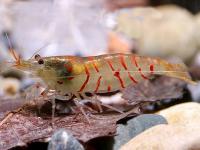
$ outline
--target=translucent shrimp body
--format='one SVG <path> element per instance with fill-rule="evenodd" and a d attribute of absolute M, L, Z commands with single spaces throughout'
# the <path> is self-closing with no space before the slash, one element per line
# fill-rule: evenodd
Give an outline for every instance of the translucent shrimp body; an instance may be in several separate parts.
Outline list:
<path fill-rule="evenodd" d="M 86 57 L 64 56 L 43 57 L 35 60 L 32 59 L 27 61 L 21 60 L 15 67 L 21 70 L 27 71 L 42 79 L 47 85 L 49 89 L 54 90 L 61 95 L 65 95 L 67 93 L 71 93 L 76 95 L 81 94 L 86 92 L 95 93 L 105 93 L 113 91 L 122 89 L 126 87 L 131 84 L 137 84 L 141 81 L 150 79 L 154 75 L 164 75 L 180 79 L 190 83 L 194 83 L 191 79 L 184 64 L 173 64 L 159 58 L 155 58 L 140 56 L 132 54 L 113 54 L 94 56 Z"/>

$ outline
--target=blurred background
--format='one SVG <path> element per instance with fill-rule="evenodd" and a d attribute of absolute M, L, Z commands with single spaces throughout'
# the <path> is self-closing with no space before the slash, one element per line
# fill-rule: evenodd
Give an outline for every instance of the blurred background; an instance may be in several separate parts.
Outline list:
<path fill-rule="evenodd" d="M 165 59 L 176 58 L 184 62 L 188 67 L 189 72 L 194 80 L 200 80 L 200 7 L 200 0 L 81 0 L 0 0 L 0 102 L 0 118 L 4 117 L 1 113 L 3 111 L 9 111 L 15 109 L 24 104 L 24 99 L 20 98 L 26 93 L 25 100 L 29 101 L 39 96 L 41 92 L 44 88 L 38 90 L 38 84 L 34 84 L 36 81 L 15 70 L 11 70 L 5 66 L 5 61 L 14 61 L 8 49 L 13 47 L 19 55 L 24 59 L 28 59 L 32 57 L 34 53 L 38 51 L 41 56 L 71 55 L 78 56 L 84 56 L 115 53 L 135 53 L 140 55 L 161 57 Z M 165 99 L 154 104 L 147 105 L 146 109 L 154 112 L 179 103 L 188 102 L 200 102 L 200 85 L 198 81 L 197 86 L 189 85 L 184 84 L 183 88 L 182 97 Z M 168 79 L 157 80 L 152 86 L 157 91 L 168 88 L 165 92 L 158 93 L 162 95 L 168 93 L 173 95 L 174 88 L 179 84 Z M 122 101 L 121 94 L 113 96 L 100 99 L 112 104 Z M 185 116 L 191 116 L 193 118 L 194 113 L 198 116 L 200 108 L 199 104 L 194 104 L 198 110 L 191 115 L 188 110 L 196 110 L 193 107 L 177 109 L 178 112 L 183 109 L 185 112 Z M 173 120 L 180 120 L 178 116 L 184 116 L 183 112 L 177 114 Z M 134 93 L 132 88 L 127 95 Z M 176 138 L 188 137 L 188 131 L 186 135 Z M 10 97 L 18 98 L 14 101 Z M 179 140 L 183 143 L 191 140 L 183 141 Z M 151 89 L 146 87 L 140 89 Z M 168 85 L 163 86 L 163 82 Z M 148 137 L 145 141 L 150 141 Z M 199 143 L 199 138 L 195 140 Z M 191 136 L 197 135 L 196 132 Z M 187 121 L 184 125 L 191 121 Z M 7 71 L 2 73 L 6 69 Z"/>
<path fill-rule="evenodd" d="M 145 55 L 154 55 L 164 57 L 175 55 L 187 62 L 191 61 L 198 50 L 198 36 L 200 36 L 198 29 L 200 25 L 200 21 L 198 13 L 200 6 L 198 0 L 186 1 L 188 0 L 159 0 L 155 1 L 147 0 L 87 0 L 83 1 L 65 0 L 1 0 L 0 3 L 0 59 L 7 59 L 11 56 L 7 53 L 9 44 L 4 34 L 8 34 L 13 46 L 20 55 L 24 58 L 30 58 L 34 52 L 41 48 L 40 54 L 43 56 L 58 55 L 79 55 L 84 56 L 101 54 L 105 53 L 122 52 L 129 52 L 133 51 Z"/>
<path fill-rule="evenodd" d="M 188 1 L 188 0 L 121 0 L 86 0 L 82 1 L 66 0 L 0 0 L 0 62 L 9 61 L 13 61 L 12 55 L 9 52 L 9 47 L 13 47 L 20 56 L 24 59 L 29 59 L 33 54 L 39 50 L 39 54 L 43 56 L 68 55 L 85 56 L 109 53 L 136 53 L 141 55 L 154 56 L 165 58 L 175 57 L 180 59 L 189 66 L 190 69 L 198 75 L 200 74 L 195 67 L 200 65 L 200 55 L 199 51 L 200 45 L 200 14 L 198 13 L 200 9 L 200 2 L 197 0 Z M 19 90 L 21 86 L 21 80 L 18 84 L 18 80 L 22 74 L 10 73 L 9 76 L 17 76 L 16 86 L 11 93 Z M 8 84 L 1 84 L 0 93 L 8 89 L 10 90 L 10 86 L 1 87 Z M 0 69 L 4 70 L 4 63 L 0 63 Z M 3 76 L 1 80 L 5 81 Z"/>
<path fill-rule="evenodd" d="M 69 55 L 85 56 L 109 53 L 135 53 L 148 56 L 156 56 L 169 59 L 168 58 L 173 57 L 178 58 L 188 65 L 190 69 L 198 75 L 200 74 L 196 68 L 200 63 L 200 55 L 199 51 L 200 45 L 200 13 L 198 13 L 200 9 L 200 2 L 197 0 L 188 1 L 188 0 L 104 0 L 87 0 L 83 1 L 65 0 L 0 0 L 0 62 L 8 61 L 13 61 L 12 55 L 9 52 L 9 47 L 13 47 L 20 56 L 24 59 L 28 59 L 36 52 L 40 50 L 38 53 L 42 56 Z M 5 68 L 2 62 L 0 65 L 1 70 Z M 16 86 L 16 89 L 20 89 L 21 83 Z M 17 76 L 11 72 L 12 76 Z M 2 86 L 0 89 L 5 89 Z M 19 74 L 16 75 L 21 78 Z"/>

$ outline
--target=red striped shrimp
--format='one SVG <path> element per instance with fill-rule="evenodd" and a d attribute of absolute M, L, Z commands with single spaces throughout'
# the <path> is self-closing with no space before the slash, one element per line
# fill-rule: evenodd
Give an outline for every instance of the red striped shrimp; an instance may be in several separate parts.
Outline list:
<path fill-rule="evenodd" d="M 13 66 L 18 69 L 29 72 L 34 75 L 42 79 L 46 84 L 49 89 L 55 91 L 57 95 L 63 95 L 70 94 L 74 95 L 78 98 L 80 98 L 80 95 L 84 97 L 86 92 L 93 93 L 94 95 L 97 93 L 105 93 L 123 89 L 124 88 L 131 84 L 136 84 L 144 80 L 148 80 L 154 75 L 165 75 L 171 77 L 177 78 L 185 81 L 189 83 L 194 83 L 191 79 L 184 64 L 181 63 L 177 64 L 171 63 L 165 60 L 159 58 L 155 58 L 140 56 L 133 54 L 122 54 L 120 53 L 86 57 L 64 56 L 41 57 L 41 56 L 37 54 L 34 59 L 23 60 L 16 56 L 15 52 L 12 52 L 16 60 L 15 64 Z"/>

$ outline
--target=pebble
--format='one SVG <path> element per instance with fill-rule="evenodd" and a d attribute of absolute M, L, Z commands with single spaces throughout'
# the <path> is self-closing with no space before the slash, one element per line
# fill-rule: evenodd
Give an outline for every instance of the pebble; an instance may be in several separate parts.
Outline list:
<path fill-rule="evenodd" d="M 0 89 L 0 90 L 3 95 L 12 96 L 16 95 L 20 88 L 20 81 L 18 79 L 14 78 L 0 78 L 0 84 L 1 82 Z"/>
<path fill-rule="evenodd" d="M 158 125 L 147 130 L 137 136 L 121 147 L 120 150 L 183 150 L 196 149 L 200 149 L 200 142 L 199 144 L 200 138 L 200 128 L 199 126 L 195 126 L 189 125 L 189 126 L 169 125 Z"/>
<path fill-rule="evenodd" d="M 191 95 L 193 101 L 196 102 L 200 102 L 200 82 L 198 81 L 196 85 L 191 85 L 190 83 L 187 87 Z M 199 56 L 199 62 L 198 62 L 200 65 L 200 53 Z"/>
<path fill-rule="evenodd" d="M 187 102 L 189 103 L 184 103 L 170 107 L 170 108 L 160 111 L 156 114 L 158 114 L 166 118 L 169 124 L 179 125 L 183 125 L 185 126 L 190 124 L 194 125 L 195 124 L 200 124 L 200 105 L 199 103 L 191 102 Z"/>
<path fill-rule="evenodd" d="M 172 5 L 165 5 L 167 6 L 162 6 L 155 8 L 150 7 L 129 9 L 121 10 L 117 18 L 117 22 L 118 26 L 116 27 L 116 31 L 124 34 L 133 40 L 135 47 L 134 47 L 140 55 L 157 56 L 167 58 L 171 56 L 179 57 L 183 61 L 187 62 L 191 61 L 191 60 L 197 51 L 198 50 L 197 45 L 199 44 L 197 38 L 200 35 L 198 30 L 196 21 L 191 13 L 185 9 Z M 165 35 L 167 35 L 168 39 L 172 39 L 170 40 L 166 39 Z"/>
<path fill-rule="evenodd" d="M 61 129 L 57 131 L 53 134 L 51 141 L 50 141 L 48 146 L 48 150 L 84 150 L 83 146 L 79 143 L 77 139 L 69 132 L 63 129 Z"/>
<path fill-rule="evenodd" d="M 167 109 L 161 111 L 157 113 L 167 119 L 168 125 L 158 125 L 148 129 L 138 135 L 130 140 L 129 142 L 123 145 L 120 149 L 121 150 L 136 150 L 134 149 L 141 150 L 151 149 L 158 150 L 181 150 L 196 149 L 200 149 L 200 125 L 199 127 L 200 121 L 200 104 L 192 102 L 188 103 L 185 103 L 173 106 Z"/>
<path fill-rule="evenodd" d="M 117 130 L 117 134 L 114 138 L 115 143 L 114 144 L 113 148 L 115 149 L 113 150 L 118 150 L 119 148 L 120 147 L 134 137 L 147 129 L 157 125 L 160 124 L 167 124 L 167 122 L 165 118 L 159 115 L 153 114 L 145 114 L 134 118 L 128 121 L 126 125 L 120 124 L 118 125 Z"/>

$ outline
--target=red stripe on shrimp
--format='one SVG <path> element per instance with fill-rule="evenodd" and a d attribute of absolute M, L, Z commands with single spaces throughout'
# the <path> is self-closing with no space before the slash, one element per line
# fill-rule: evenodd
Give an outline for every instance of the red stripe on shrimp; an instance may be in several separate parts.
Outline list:
<path fill-rule="evenodd" d="M 112 64 L 111 60 L 107 60 L 108 63 L 112 71 L 116 71 L 115 70 Z"/>
<path fill-rule="evenodd" d="M 69 80 L 73 80 L 75 78 L 73 77 L 66 77 L 68 81 Z"/>
<path fill-rule="evenodd" d="M 149 67 L 151 75 L 152 74 L 154 73 L 154 65 L 152 63 Z"/>
<path fill-rule="evenodd" d="M 65 64 L 64 65 L 65 69 L 66 67 L 66 71 L 70 73 L 71 71 L 72 73 L 73 68 L 71 64 L 67 63 Z"/>
<path fill-rule="evenodd" d="M 128 72 L 128 75 L 132 82 L 135 83 L 139 83 L 133 78 L 135 77 L 131 76 L 130 72 Z"/>
<path fill-rule="evenodd" d="M 120 76 L 120 72 L 118 71 L 117 70 L 114 74 L 114 76 L 118 78 L 119 81 L 122 88 L 125 88 L 124 83 L 121 77 Z"/>
<path fill-rule="evenodd" d="M 102 76 L 100 76 L 97 81 L 96 86 L 96 88 L 94 92 L 96 93 L 98 91 L 101 81 Z"/>
<path fill-rule="evenodd" d="M 124 59 L 124 55 L 121 55 L 120 57 L 120 61 L 125 70 L 127 70 L 127 67 Z"/>
<path fill-rule="evenodd" d="M 95 62 L 95 60 L 93 56 L 88 57 L 89 60 L 91 60 L 94 67 L 97 73 L 98 71 L 99 73 L 99 70 Z"/>
<path fill-rule="evenodd" d="M 115 78 L 116 76 L 119 81 L 122 88 L 125 88 L 123 81 L 120 76 L 120 75 L 119 71 L 116 71 L 115 70 L 112 64 L 111 60 L 107 60 L 108 63 L 112 71 L 115 71 L 114 75 L 115 76 Z"/>
<path fill-rule="evenodd" d="M 108 85 L 107 90 L 109 93 L 111 91 L 111 87 L 112 86 Z"/>
<path fill-rule="evenodd" d="M 77 92 L 82 92 L 85 87 L 87 84 L 89 80 L 90 76 L 90 74 L 87 67 L 85 66 L 87 65 L 84 65 L 85 69 L 85 72 L 87 76 L 86 79 L 82 85 L 79 91 Z"/>
<path fill-rule="evenodd" d="M 135 65 L 137 68 L 138 66 L 138 64 L 136 60 L 136 56 L 134 55 L 131 56 L 134 66 Z"/>
<path fill-rule="evenodd" d="M 140 68 L 138 69 L 142 78 L 148 80 L 149 78 L 145 76 L 142 72 L 142 69 Z"/>
<path fill-rule="evenodd" d="M 120 61 L 125 70 L 129 70 L 128 69 L 124 60 L 124 56 L 122 54 L 120 57 Z M 133 83 L 137 83 L 138 82 L 134 79 L 135 78 L 131 76 L 130 72 L 128 72 L 128 75 L 131 80 Z M 137 66 L 137 63 L 134 58 L 134 62 Z"/>
<path fill-rule="evenodd" d="M 148 79 L 148 77 L 147 77 L 142 73 L 142 69 L 141 68 L 140 69 L 136 60 L 136 56 L 132 55 L 132 60 L 135 66 L 137 67 L 140 74 L 143 79 Z"/>

